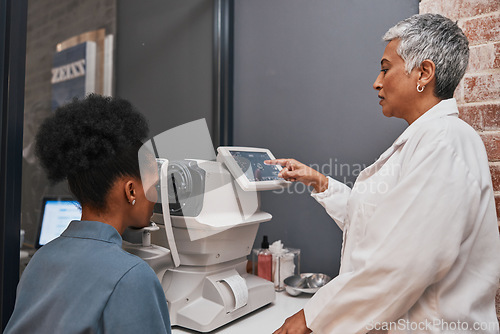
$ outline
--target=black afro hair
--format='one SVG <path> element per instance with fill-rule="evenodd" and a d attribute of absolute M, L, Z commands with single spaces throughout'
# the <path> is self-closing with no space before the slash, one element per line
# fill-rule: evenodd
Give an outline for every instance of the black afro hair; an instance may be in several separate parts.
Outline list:
<path fill-rule="evenodd" d="M 129 174 L 133 176 L 140 176 L 137 159 L 137 153 L 142 141 L 148 136 L 148 125 L 146 119 L 127 100 L 91 94 L 84 99 L 75 99 L 71 102 L 57 109 L 54 114 L 43 122 L 36 137 L 35 152 L 42 166 L 46 171 L 49 179 L 53 182 L 61 181 L 67 178 L 71 189 L 81 204 L 89 202 L 95 206 L 102 206 L 104 198 L 111 184 L 118 175 Z"/>

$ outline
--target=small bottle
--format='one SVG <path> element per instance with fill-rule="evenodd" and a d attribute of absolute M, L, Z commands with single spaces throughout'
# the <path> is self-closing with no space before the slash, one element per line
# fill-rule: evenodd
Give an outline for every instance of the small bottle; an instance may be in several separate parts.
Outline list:
<path fill-rule="evenodd" d="M 267 280 L 272 281 L 272 255 L 269 250 L 269 246 L 268 237 L 264 235 L 261 247 L 261 249 L 258 254 L 258 276 Z"/>

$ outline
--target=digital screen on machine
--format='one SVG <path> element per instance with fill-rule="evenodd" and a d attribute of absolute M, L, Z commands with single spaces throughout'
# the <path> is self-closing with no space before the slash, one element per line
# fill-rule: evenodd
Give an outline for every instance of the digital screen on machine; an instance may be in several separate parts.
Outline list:
<path fill-rule="evenodd" d="M 264 164 L 264 160 L 269 160 L 271 159 L 266 152 L 259 152 L 237 151 L 230 151 L 230 153 L 237 163 L 239 167 L 250 182 L 281 180 L 278 176 L 280 169 L 275 165 L 268 165 Z"/>

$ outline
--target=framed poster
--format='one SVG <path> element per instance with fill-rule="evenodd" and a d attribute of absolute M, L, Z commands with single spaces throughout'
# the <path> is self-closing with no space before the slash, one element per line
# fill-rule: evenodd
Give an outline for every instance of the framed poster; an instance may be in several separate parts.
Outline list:
<path fill-rule="evenodd" d="M 87 41 L 57 52 L 54 56 L 53 62 L 51 83 L 52 87 L 52 95 L 51 106 L 53 110 L 66 103 L 71 101 L 74 97 L 83 98 L 88 94 L 95 92 L 96 74 L 96 43 L 91 41 Z"/>
<path fill-rule="evenodd" d="M 51 85 L 52 85 L 52 110 L 70 101 L 75 97 L 81 98 L 91 93 L 95 93 L 108 96 L 113 96 L 114 35 L 110 34 L 106 35 L 104 28 L 98 30 L 86 32 L 68 39 L 57 44 L 53 61 Z"/>

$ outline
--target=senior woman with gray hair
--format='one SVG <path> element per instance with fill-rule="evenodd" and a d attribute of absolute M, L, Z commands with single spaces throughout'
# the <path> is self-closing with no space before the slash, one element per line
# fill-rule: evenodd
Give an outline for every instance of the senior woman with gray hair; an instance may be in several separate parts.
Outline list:
<path fill-rule="evenodd" d="M 486 151 L 478 134 L 458 117 L 458 110 L 453 94 L 467 67 L 469 54 L 467 39 L 457 24 L 440 15 L 424 14 L 410 17 L 390 29 L 384 36 L 387 45 L 381 61 L 381 71 L 373 86 L 377 90 L 384 116 L 405 119 L 410 125 L 381 157 L 359 175 L 352 189 L 293 159 L 278 159 L 267 162 L 284 166 L 281 175 L 285 180 L 299 181 L 314 188 L 312 195 L 326 210 L 344 232 L 340 274 L 317 292 L 301 311 L 289 318 L 275 333 L 323 333 L 354 334 L 371 332 L 386 333 L 499 333 L 494 303 L 500 275 L 500 248 L 493 192 Z"/>

